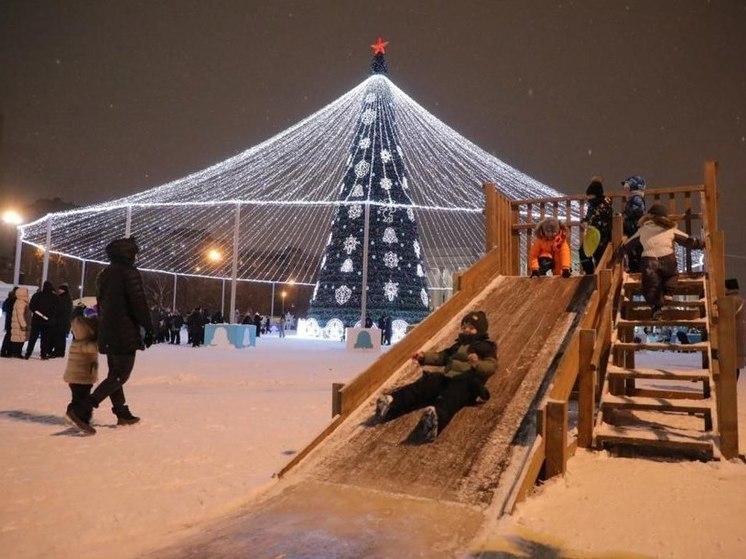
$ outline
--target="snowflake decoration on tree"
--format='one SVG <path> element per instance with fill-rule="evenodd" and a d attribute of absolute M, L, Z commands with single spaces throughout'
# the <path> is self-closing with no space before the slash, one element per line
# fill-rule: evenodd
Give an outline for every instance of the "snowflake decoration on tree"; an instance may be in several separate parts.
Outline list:
<path fill-rule="evenodd" d="M 361 117 L 361 121 L 366 125 L 370 125 L 375 121 L 376 115 L 375 110 L 371 109 L 366 109 L 363 113 Z"/>
<path fill-rule="evenodd" d="M 410 221 L 413 222 L 415 221 L 415 217 L 413 209 L 410 207 L 411 208 L 407 208 L 407 215 Z"/>
<path fill-rule="evenodd" d="M 386 177 L 382 179 L 381 178 L 380 184 L 381 188 L 389 192 L 392 187 L 392 180 Z"/>
<path fill-rule="evenodd" d="M 418 263 L 417 266 L 417 276 L 419 277 L 423 277 L 425 274 L 423 270 L 422 265 Z"/>
<path fill-rule="evenodd" d="M 376 99 L 376 95 L 372 93 L 370 93 L 366 96 L 365 101 L 368 104 L 373 103 Z"/>
<path fill-rule="evenodd" d="M 423 304 L 423 306 L 428 307 L 429 305 L 429 298 L 426 290 L 424 288 L 422 289 L 421 290 L 420 297 Z"/>
<path fill-rule="evenodd" d="M 361 244 L 352 234 L 344 240 L 343 245 L 345 251 L 348 255 L 355 251 L 358 245 Z"/>
<path fill-rule="evenodd" d="M 394 215 L 395 209 L 391 207 L 379 207 L 379 215 L 381 219 L 384 223 L 393 223 L 394 219 Z"/>
<path fill-rule="evenodd" d="M 404 189 L 409 189 L 407 177 L 402 177 L 401 182 L 402 188 Z"/>
<path fill-rule="evenodd" d="M 361 178 L 367 175 L 370 169 L 370 165 L 366 160 L 361 160 L 354 166 L 355 173 L 358 178 Z"/>
<path fill-rule="evenodd" d="M 362 137 L 358 145 L 359 145 L 360 148 L 364 150 L 366 149 L 370 146 L 371 142 L 370 138 L 366 137 Z"/>
<path fill-rule="evenodd" d="M 386 252 L 383 259 L 385 265 L 390 268 L 394 268 L 398 266 L 399 262 L 399 258 L 397 254 L 393 252 Z"/>
<path fill-rule="evenodd" d="M 351 258 L 346 258 L 348 259 L 345 259 L 340 269 L 341 272 L 346 273 L 353 272 L 353 264 Z"/>
<path fill-rule="evenodd" d="M 387 149 L 383 149 L 380 154 L 381 159 L 383 163 L 387 163 L 391 161 L 392 157 L 391 152 Z"/>
<path fill-rule="evenodd" d="M 351 197 L 363 197 L 364 193 L 363 186 L 359 184 L 355 184 L 353 187 L 351 194 Z"/>
<path fill-rule="evenodd" d="M 398 288 L 399 284 L 395 282 L 389 281 L 384 284 L 384 294 L 387 299 L 391 302 L 398 296 Z"/>
<path fill-rule="evenodd" d="M 398 242 L 398 239 L 395 230 L 391 227 L 387 227 L 384 232 L 383 237 L 383 241 L 390 244 Z"/>
<path fill-rule="evenodd" d="M 344 305 L 350 299 L 352 292 L 345 284 L 335 290 L 335 296 L 336 302 L 340 305 Z"/>
<path fill-rule="evenodd" d="M 355 204 L 348 207 L 348 217 L 351 219 L 356 219 L 361 216 L 363 212 L 362 207 L 360 204 Z"/>
<path fill-rule="evenodd" d="M 413 247 L 417 258 L 420 258 L 420 252 L 421 250 L 419 242 L 416 239 L 413 243 Z"/>

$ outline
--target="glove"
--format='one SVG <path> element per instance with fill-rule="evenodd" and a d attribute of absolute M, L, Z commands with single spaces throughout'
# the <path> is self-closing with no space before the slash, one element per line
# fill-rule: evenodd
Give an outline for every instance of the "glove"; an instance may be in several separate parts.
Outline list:
<path fill-rule="evenodd" d="M 148 348 L 153 344 L 154 340 L 154 335 L 152 331 L 146 331 L 143 338 L 143 342 L 146 348 Z"/>
<path fill-rule="evenodd" d="M 563 278 L 570 278 L 571 276 L 571 270 L 569 269 L 563 269 L 561 274 Z"/>
<path fill-rule="evenodd" d="M 538 270 L 533 270 L 531 273 L 530 277 L 533 278 L 539 278 L 540 276 L 540 274 Z"/>

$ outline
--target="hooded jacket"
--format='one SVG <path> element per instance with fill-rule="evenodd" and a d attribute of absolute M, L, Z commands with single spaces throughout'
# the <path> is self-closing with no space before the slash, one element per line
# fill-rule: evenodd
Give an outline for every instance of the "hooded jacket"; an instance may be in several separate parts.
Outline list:
<path fill-rule="evenodd" d="M 53 284 L 49 281 L 45 281 L 41 291 L 37 291 L 31 298 L 29 305 L 32 315 L 32 325 L 37 326 L 46 327 L 55 326 L 61 307 L 59 296 L 55 292 Z"/>
<path fill-rule="evenodd" d="M 662 258 L 674 254 L 674 243 L 680 244 L 690 249 L 704 249 L 704 243 L 698 239 L 690 236 L 676 228 L 675 223 L 666 216 L 656 215 L 649 213 L 643 216 L 639 222 L 640 227 L 636 233 L 628 239 L 624 246 L 628 252 L 637 246 L 642 246 L 642 257 Z"/>
<path fill-rule="evenodd" d="M 140 273 L 134 266 L 135 256 L 139 250 L 134 238 L 114 240 L 105 248 L 111 262 L 98 276 L 96 281 L 99 322 L 98 343 L 99 351 L 103 354 L 126 354 L 144 348 L 142 335 L 146 332 L 152 332 L 152 324 Z"/>
<path fill-rule="evenodd" d="M 557 276 L 561 274 L 563 269 L 571 269 L 571 257 L 569 244 L 567 240 L 568 230 L 562 223 L 559 223 L 559 233 L 553 238 L 549 238 L 547 227 L 549 221 L 545 219 L 538 224 L 535 230 L 535 239 L 531 247 L 529 255 L 529 271 L 539 270 L 539 257 L 550 257 L 554 260 L 553 274 Z"/>
<path fill-rule="evenodd" d="M 28 289 L 24 287 L 20 287 L 16 289 L 15 295 L 16 299 L 13 308 L 11 320 L 11 342 L 18 343 L 23 343 L 29 339 L 31 319 L 31 312 L 29 308 L 29 296 Z"/>
<path fill-rule="evenodd" d="M 74 338 L 68 350 L 68 359 L 63 378 L 65 382 L 73 384 L 94 384 L 98 379 L 98 352 L 97 339 L 98 319 L 94 317 L 77 317 L 72 320 L 71 327 Z"/>

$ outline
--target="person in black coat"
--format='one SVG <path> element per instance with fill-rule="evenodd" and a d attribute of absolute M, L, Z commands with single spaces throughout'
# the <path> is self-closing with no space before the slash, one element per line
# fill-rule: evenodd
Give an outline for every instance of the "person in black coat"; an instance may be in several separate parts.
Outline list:
<path fill-rule="evenodd" d="M 64 357 L 65 355 L 67 338 L 70 332 L 73 308 L 73 304 L 68 285 L 66 284 L 61 284 L 58 289 L 59 305 L 59 310 L 54 330 L 54 335 L 52 357 Z"/>
<path fill-rule="evenodd" d="M 205 322 L 203 313 L 201 307 L 196 307 L 187 318 L 187 326 L 189 337 L 189 341 L 193 347 L 197 347 L 203 343 L 203 335 Z"/>
<path fill-rule="evenodd" d="M 9 293 L 7 299 L 3 302 L 2 309 L 3 315 L 5 319 L 4 323 L 5 333 L 2 344 L 2 347 L 0 351 L 0 357 L 12 357 L 11 350 L 11 322 L 13 309 L 16 299 L 15 293 L 18 288 L 16 285 Z"/>
<path fill-rule="evenodd" d="M 95 434 L 95 430 L 90 424 L 93 409 L 108 397 L 111 401 L 113 413 L 117 416 L 117 425 L 131 425 L 141 420 L 130 412 L 126 402 L 123 386 L 129 378 L 134 366 L 136 351 L 145 349 L 153 343 L 153 327 L 140 273 L 135 266 L 135 258 L 139 248 L 134 237 L 112 240 L 105 249 L 111 263 L 98 276 L 96 281 L 99 324 L 98 346 L 99 352 L 107 356 L 108 375 L 96 388 L 88 399 L 69 408 L 66 416 L 80 429 L 89 434 Z"/>
<path fill-rule="evenodd" d="M 37 339 L 41 338 L 40 343 L 40 355 L 43 360 L 50 359 L 53 347 L 55 330 L 60 306 L 59 298 L 52 283 L 45 280 L 41 291 L 36 292 L 31 298 L 29 308 L 32 313 L 31 330 L 24 359 L 29 359 L 34 350 Z"/>

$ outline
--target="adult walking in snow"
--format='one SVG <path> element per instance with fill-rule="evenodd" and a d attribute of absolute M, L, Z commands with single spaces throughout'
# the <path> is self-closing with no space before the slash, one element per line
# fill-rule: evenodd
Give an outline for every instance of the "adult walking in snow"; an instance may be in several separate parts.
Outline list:
<path fill-rule="evenodd" d="M 111 401 L 113 413 L 117 416 L 117 425 L 129 425 L 137 422 L 141 419 L 133 415 L 127 405 L 123 388 L 133 369 L 137 350 L 143 350 L 153 343 L 154 333 L 141 276 L 135 265 L 135 259 L 139 249 L 134 237 L 112 240 L 105 249 L 110 263 L 98 276 L 96 282 L 99 323 L 98 350 L 107 356 L 108 375 L 84 402 L 74 404 L 67 410 L 67 416 L 78 428 L 87 433 L 94 434 L 96 430 L 90 425 L 93 409 L 108 397 Z"/>
<path fill-rule="evenodd" d="M 690 237 L 685 233 L 677 228 L 675 223 L 668 217 L 665 207 L 659 203 L 655 203 L 641 219 L 639 229 L 623 246 L 624 251 L 628 253 L 638 247 L 642 247 L 642 293 L 646 302 L 651 306 L 652 320 L 660 320 L 663 316 L 662 309 L 664 297 L 671 296 L 677 284 L 679 275 L 678 266 L 674 250 L 674 243 L 680 244 L 690 249 L 700 249 L 704 247 L 704 242 L 694 237 Z"/>
<path fill-rule="evenodd" d="M 24 287 L 18 287 L 15 292 L 15 302 L 13 306 L 11 321 L 10 357 L 22 358 L 23 345 L 29 338 L 31 326 L 31 312 L 29 306 L 29 296 L 28 289 Z"/>
<path fill-rule="evenodd" d="M 497 368 L 497 345 L 488 336 L 488 321 L 483 311 L 473 311 L 464 316 L 461 323 L 461 332 L 453 345 L 441 351 L 417 352 L 411 357 L 421 365 L 443 366 L 442 372 L 425 373 L 417 380 L 379 397 L 376 406 L 376 415 L 384 422 L 425 406 L 418 427 L 425 441 L 432 442 L 459 410 L 468 405 L 475 403 L 478 397 L 486 401 L 490 396 L 484 384 Z"/>
<path fill-rule="evenodd" d="M 49 359 L 52 353 L 56 323 L 60 307 L 59 298 L 52 283 L 45 280 L 41 291 L 36 292 L 31 298 L 29 306 L 32 313 L 31 330 L 24 358 L 29 359 L 35 347 L 36 342 L 40 337 L 40 355 L 43 360 Z"/>

